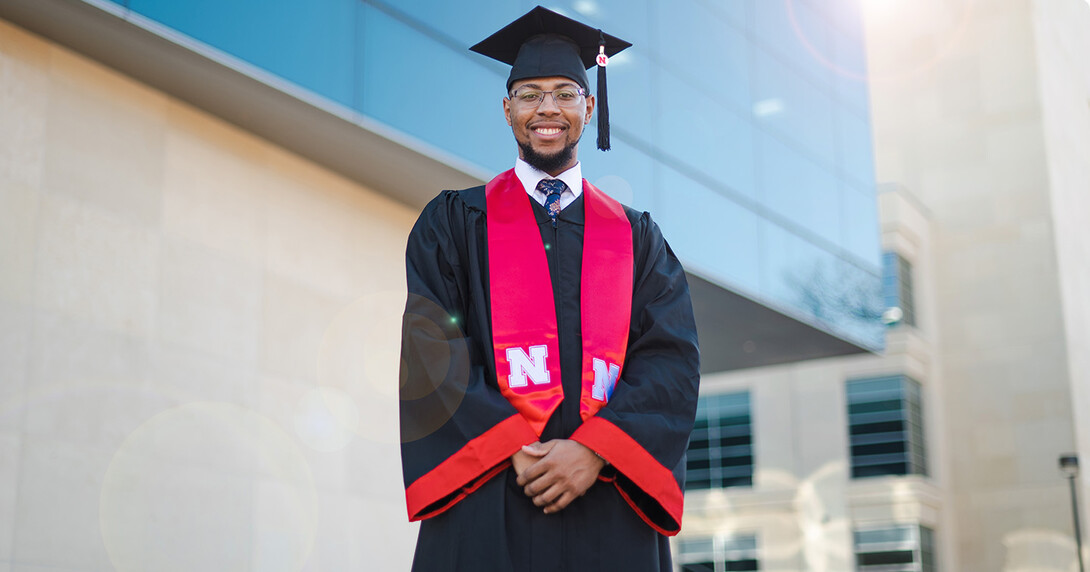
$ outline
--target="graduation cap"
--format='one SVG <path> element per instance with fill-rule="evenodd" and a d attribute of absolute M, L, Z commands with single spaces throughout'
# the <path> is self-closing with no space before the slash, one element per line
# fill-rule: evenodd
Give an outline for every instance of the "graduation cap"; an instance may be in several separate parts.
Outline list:
<path fill-rule="evenodd" d="M 586 70 L 597 64 L 598 149 L 609 150 L 609 126 L 605 69 L 610 57 L 631 46 L 630 43 L 537 5 L 537 7 L 469 49 L 512 66 L 507 83 L 508 91 L 514 82 L 522 79 L 557 76 L 569 78 L 589 92 L 589 84 Z"/>

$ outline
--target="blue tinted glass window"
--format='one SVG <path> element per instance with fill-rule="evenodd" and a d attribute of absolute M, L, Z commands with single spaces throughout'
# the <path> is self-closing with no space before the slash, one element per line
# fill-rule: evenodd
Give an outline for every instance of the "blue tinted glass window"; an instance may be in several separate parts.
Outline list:
<path fill-rule="evenodd" d="M 749 46 L 741 32 L 729 24 L 714 11 L 698 3 L 684 2 L 657 2 L 658 56 L 661 64 L 678 77 L 685 79 L 691 85 L 683 86 L 667 83 L 664 98 L 674 105 L 687 108 L 694 115 L 700 116 L 712 109 L 690 101 L 684 94 L 691 89 L 700 90 L 715 106 L 730 106 L 738 110 L 747 110 L 750 103 L 749 77 Z"/>
<path fill-rule="evenodd" d="M 634 148 L 623 140 L 613 140 L 611 152 L 601 153 L 594 150 L 595 130 L 588 130 L 581 145 L 581 156 L 580 161 L 582 170 L 586 178 L 615 199 L 635 209 L 657 212 L 654 204 L 655 192 L 654 160 L 649 156 Z"/>
<path fill-rule="evenodd" d="M 800 0 L 812 9 L 823 17 L 832 27 L 830 34 L 836 36 L 846 36 L 857 40 L 862 37 L 862 16 L 859 0 Z M 799 0 L 793 0 L 796 4 Z"/>
<path fill-rule="evenodd" d="M 633 49 L 641 51 L 649 51 L 650 17 L 654 3 L 647 0 L 568 0 L 546 6 L 593 27 L 600 27 L 606 32 L 634 44 Z M 530 1 L 527 9 L 539 3 Z"/>
<path fill-rule="evenodd" d="M 657 115 L 660 136 L 656 144 L 666 154 L 693 167 L 734 191 L 749 197 L 755 197 L 753 139 L 752 126 L 746 118 L 707 96 L 705 92 L 667 72 L 660 75 L 675 89 L 687 93 L 683 100 L 675 97 L 662 98 L 657 102 L 659 109 Z"/>
<path fill-rule="evenodd" d="M 749 27 L 749 20 L 753 10 L 752 5 L 755 0 L 697 0 L 697 2 L 709 10 L 714 12 L 741 30 Z"/>
<path fill-rule="evenodd" d="M 502 102 L 505 95 L 505 77 L 485 67 L 469 62 L 465 56 L 378 10 L 365 6 L 363 13 L 363 72 L 360 82 L 364 112 L 413 136 L 496 171 L 510 169 L 517 155 L 517 149 L 503 113 Z M 410 73 L 419 68 L 426 68 L 428 73 Z"/>
<path fill-rule="evenodd" d="M 810 5 L 799 0 L 782 0 L 772 1 L 756 0 L 754 4 L 754 23 L 755 41 L 799 73 L 823 86 L 827 86 L 832 78 L 830 67 L 827 62 L 830 42 L 830 33 L 828 21 L 813 10 Z"/>
<path fill-rule="evenodd" d="M 760 175 L 761 179 L 761 201 L 774 211 L 831 243 L 839 242 L 841 230 L 841 207 L 840 192 L 836 178 L 827 170 L 774 137 L 763 134 L 759 138 Z"/>
<path fill-rule="evenodd" d="M 497 30 L 496 21 L 481 16 L 485 14 L 511 14 L 513 18 L 531 9 L 536 3 L 525 0 L 475 0 L 471 3 L 429 0 L 356 0 L 363 1 L 385 12 L 404 15 L 429 30 L 430 35 L 440 34 L 449 38 L 466 48 L 477 43 Z M 391 49 L 400 49 L 400 46 L 391 46 Z"/>
<path fill-rule="evenodd" d="M 843 171 L 850 179 L 852 183 L 865 192 L 872 191 L 875 173 L 870 125 L 855 112 L 839 105 L 836 108 L 836 116 L 835 120 L 838 136 L 839 162 Z"/>
<path fill-rule="evenodd" d="M 832 114 L 832 102 L 824 87 L 818 86 L 763 52 L 758 52 L 756 60 L 753 113 L 757 126 L 768 128 L 800 144 L 806 152 L 817 158 L 824 164 L 832 166 L 835 161 L 835 143 Z"/>
<path fill-rule="evenodd" d="M 848 106 L 859 115 L 866 116 L 869 109 L 869 94 L 866 81 L 868 68 L 862 40 L 845 36 L 836 36 L 833 42 L 832 60 L 835 65 L 836 76 L 835 81 L 836 87 L 835 92 L 839 100 Z"/>
<path fill-rule="evenodd" d="M 881 265 L 880 256 L 880 234 L 876 199 L 873 194 L 861 192 L 856 187 L 842 184 L 840 197 L 843 201 L 842 232 L 841 246 L 853 256 L 867 264 L 872 268 L 877 268 Z"/>
<path fill-rule="evenodd" d="M 772 223 L 763 222 L 760 228 L 761 243 L 763 248 L 762 269 L 763 292 L 772 300 L 802 314 L 832 331 L 877 345 L 881 345 L 882 331 L 880 320 L 883 307 L 878 276 L 822 249 L 811 242 Z"/>
<path fill-rule="evenodd" d="M 762 290 L 766 295 L 814 318 L 825 320 L 833 319 L 831 309 L 825 308 L 832 302 L 828 284 L 832 279 L 831 274 L 836 264 L 835 257 L 812 243 L 771 222 L 762 221 L 759 231 L 762 250 L 761 268 Z"/>
<path fill-rule="evenodd" d="M 129 0 L 128 5 L 133 11 L 164 24 L 200 41 L 264 69 L 343 105 L 352 106 L 354 102 L 352 77 L 357 49 L 355 23 L 359 0 L 325 0 L 321 2 L 306 3 L 293 0 L 237 0 L 230 2 L 214 0 L 191 0 L 184 2 L 161 0 Z"/>
<path fill-rule="evenodd" d="M 723 281 L 743 290 L 753 292 L 759 289 L 759 251 L 754 247 L 757 243 L 758 217 L 729 199 L 671 169 L 663 168 L 661 178 L 661 187 L 654 214 L 668 240 L 675 249 L 684 253 L 687 268 L 713 280 Z"/>

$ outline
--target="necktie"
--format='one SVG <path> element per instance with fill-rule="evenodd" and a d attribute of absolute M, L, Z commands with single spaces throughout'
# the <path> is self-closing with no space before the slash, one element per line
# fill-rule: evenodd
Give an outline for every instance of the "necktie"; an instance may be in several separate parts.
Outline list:
<path fill-rule="evenodd" d="M 561 194 L 569 187 L 561 180 L 557 179 L 543 179 L 537 184 L 536 189 L 546 195 L 544 205 L 550 217 L 553 228 L 557 228 L 557 218 L 561 210 L 560 201 Z"/>

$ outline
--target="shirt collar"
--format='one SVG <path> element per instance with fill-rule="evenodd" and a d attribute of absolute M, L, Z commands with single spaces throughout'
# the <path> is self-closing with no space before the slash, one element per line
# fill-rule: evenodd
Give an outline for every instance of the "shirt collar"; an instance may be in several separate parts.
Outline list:
<path fill-rule="evenodd" d="M 514 170 L 516 175 L 529 195 L 542 194 L 536 192 L 537 185 L 542 179 L 551 178 L 561 179 L 568 187 L 575 199 L 580 196 L 583 189 L 581 171 L 581 163 L 577 162 L 574 166 L 563 172 L 559 176 L 554 177 L 530 165 L 521 158 L 517 158 Z"/>

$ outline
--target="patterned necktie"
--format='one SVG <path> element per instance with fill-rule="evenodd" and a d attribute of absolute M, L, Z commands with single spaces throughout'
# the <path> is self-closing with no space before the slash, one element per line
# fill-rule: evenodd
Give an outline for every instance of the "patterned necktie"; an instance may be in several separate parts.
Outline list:
<path fill-rule="evenodd" d="M 553 228 L 557 228 L 557 218 L 561 210 L 560 201 L 561 194 L 569 187 L 561 180 L 557 179 L 543 179 L 536 185 L 536 190 L 546 195 L 544 205 L 550 217 Z"/>

